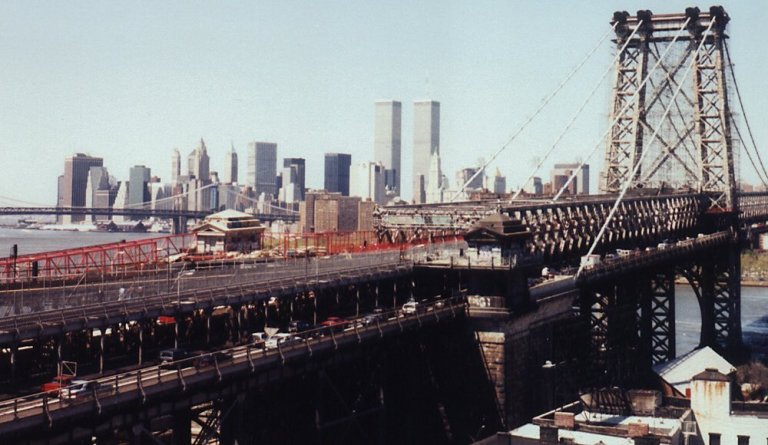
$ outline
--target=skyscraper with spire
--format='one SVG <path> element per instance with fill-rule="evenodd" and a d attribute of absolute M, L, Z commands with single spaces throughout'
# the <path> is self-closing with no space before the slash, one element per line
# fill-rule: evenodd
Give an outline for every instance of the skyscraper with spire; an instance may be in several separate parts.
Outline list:
<path fill-rule="evenodd" d="M 210 172 L 209 171 L 209 159 L 206 146 L 203 139 L 201 137 L 199 144 L 188 156 L 188 174 L 204 182 L 209 181 Z"/>
<path fill-rule="evenodd" d="M 414 183 L 413 198 L 416 203 L 422 203 L 421 199 L 426 195 L 425 191 L 430 189 L 430 167 L 433 154 L 440 156 L 440 103 L 432 100 L 414 101 L 414 104 L 413 179 Z M 438 189 L 441 184 L 437 184 Z"/>

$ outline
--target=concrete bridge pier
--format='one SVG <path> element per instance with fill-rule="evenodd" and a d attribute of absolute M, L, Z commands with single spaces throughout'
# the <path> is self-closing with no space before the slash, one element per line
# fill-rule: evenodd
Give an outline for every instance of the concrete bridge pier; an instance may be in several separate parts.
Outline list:
<path fill-rule="evenodd" d="M 532 271 L 517 269 L 482 268 L 473 264 L 471 268 L 420 267 L 415 274 L 416 293 L 420 296 L 445 296 L 457 292 L 466 293 L 469 306 L 470 325 L 478 348 L 478 354 L 486 373 L 498 416 L 506 427 L 512 428 L 544 409 L 549 401 L 555 400 L 554 394 L 543 390 L 542 367 L 548 361 L 559 366 L 558 372 L 567 375 L 573 367 L 569 361 L 584 349 L 579 343 L 585 336 L 574 335 L 573 329 L 559 328 L 574 323 L 573 306 L 578 293 L 572 284 L 534 298 L 528 289 L 528 276 Z M 572 394 L 564 394 L 562 398 L 566 399 Z"/>

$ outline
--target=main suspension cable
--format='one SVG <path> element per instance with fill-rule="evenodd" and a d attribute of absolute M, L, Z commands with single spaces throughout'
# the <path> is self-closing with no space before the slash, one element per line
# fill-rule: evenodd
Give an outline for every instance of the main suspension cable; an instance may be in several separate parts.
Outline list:
<path fill-rule="evenodd" d="M 615 29 L 618 24 L 618 22 L 611 27 L 611 29 L 602 36 L 599 41 L 592 49 L 579 63 L 542 102 L 536 111 L 530 116 L 523 123 L 513 134 L 504 145 L 495 152 L 490 159 L 483 164 L 454 194 L 449 202 L 454 202 L 457 198 L 478 175 L 484 172 L 488 165 L 490 165 L 519 135 L 540 113 L 571 79 L 586 63 L 599 48 L 603 42 Z"/>
<path fill-rule="evenodd" d="M 691 18 L 687 18 L 683 25 L 675 35 L 671 42 L 646 76 L 640 83 L 634 93 L 622 108 L 602 135 L 593 149 L 586 158 L 579 165 L 573 172 L 566 182 L 552 199 L 554 203 L 564 192 L 590 158 L 594 155 L 598 148 L 602 145 L 603 141 L 608 135 L 623 114 L 637 98 L 639 93 L 644 87 L 650 78 L 650 76 L 659 66 L 680 36 L 683 31 L 685 31 Z"/>
<path fill-rule="evenodd" d="M 766 171 L 765 163 L 762 160 L 759 153 L 745 110 L 735 74 L 727 42 L 724 38 L 724 44 L 726 56 L 728 60 L 729 68 L 733 81 L 739 104 L 753 147 L 758 159 L 759 163 L 766 178 L 768 178 L 768 171 Z"/>
<path fill-rule="evenodd" d="M 614 58 L 611 65 L 605 70 L 595 85 L 576 112 L 573 115 L 563 130 L 556 139 L 542 159 L 541 158 L 533 171 L 512 197 L 510 201 L 515 200 L 521 193 L 553 152 L 565 135 L 570 129 L 599 88 L 607 76 L 614 68 L 613 64 L 620 58 L 622 54 L 629 44 L 631 40 L 640 28 L 644 20 L 640 20 L 637 25 Z"/>
<path fill-rule="evenodd" d="M 618 208 L 632 183 L 632 179 L 638 172 L 644 156 L 649 152 L 645 149 L 641 154 L 630 175 L 626 180 L 619 195 L 616 200 L 600 230 L 594 240 L 586 256 L 592 255 L 595 249 L 602 238 L 608 226 L 612 220 Z M 687 78 L 696 62 L 696 57 L 703 46 L 710 31 L 716 20 L 713 17 L 703 34 L 703 36 L 682 78 Z M 664 120 L 671 110 L 675 100 L 682 88 L 684 82 L 680 82 L 669 104 L 665 109 L 663 114 L 651 137 L 653 139 L 661 128 Z M 585 266 L 583 262 L 575 275 L 578 277 Z"/>

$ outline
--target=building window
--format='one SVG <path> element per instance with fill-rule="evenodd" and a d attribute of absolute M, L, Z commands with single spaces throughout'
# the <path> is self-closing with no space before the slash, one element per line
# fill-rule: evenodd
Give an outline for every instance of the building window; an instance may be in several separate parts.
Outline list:
<path fill-rule="evenodd" d="M 750 441 L 750 436 L 737 435 L 737 441 L 738 445 L 749 445 Z"/>
<path fill-rule="evenodd" d="M 721 443 L 720 438 L 721 440 L 721 435 L 718 433 L 709 433 L 709 445 L 720 445 Z"/>

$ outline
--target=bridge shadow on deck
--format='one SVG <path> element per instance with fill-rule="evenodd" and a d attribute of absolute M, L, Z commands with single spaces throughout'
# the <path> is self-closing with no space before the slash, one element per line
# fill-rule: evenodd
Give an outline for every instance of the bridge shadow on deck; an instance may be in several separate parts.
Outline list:
<path fill-rule="evenodd" d="M 290 379 L 248 395 L 251 405 L 259 412 L 249 423 L 246 435 L 250 441 L 240 443 L 325 444 L 356 444 L 363 443 L 396 444 L 467 444 L 498 431 L 502 426 L 492 385 L 489 381 L 474 334 L 463 320 L 384 340 L 369 347 L 353 361 L 347 361 Z"/>

